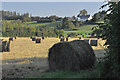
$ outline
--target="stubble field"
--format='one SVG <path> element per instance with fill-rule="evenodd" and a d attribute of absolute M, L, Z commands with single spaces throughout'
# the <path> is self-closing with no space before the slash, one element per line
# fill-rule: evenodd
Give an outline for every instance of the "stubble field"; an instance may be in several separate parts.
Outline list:
<path fill-rule="evenodd" d="M 53 46 L 56 43 L 60 42 L 59 38 L 45 38 L 39 45 L 39 43 L 37 44 L 28 37 L 18 37 L 18 38 L 13 40 L 12 42 L 11 40 L 10 48 L 10 52 L 3 52 L 2 55 L 2 70 L 3 74 L 2 72 L 3 77 L 17 78 L 32 77 L 39 75 L 46 72 L 49 68 L 48 64 L 48 60 L 47 60 L 49 48 Z M 99 46 L 97 47 L 91 47 L 93 48 L 96 55 L 96 57 L 101 57 L 105 56 L 102 54 L 106 51 L 103 50 L 103 47 Z M 99 40 L 99 42 L 102 46 L 103 45 L 105 41 Z M 75 40 L 79 38 L 70 38 L 69 41 Z M 7 38 L 2 38 L 7 40 L 9 39 Z"/>

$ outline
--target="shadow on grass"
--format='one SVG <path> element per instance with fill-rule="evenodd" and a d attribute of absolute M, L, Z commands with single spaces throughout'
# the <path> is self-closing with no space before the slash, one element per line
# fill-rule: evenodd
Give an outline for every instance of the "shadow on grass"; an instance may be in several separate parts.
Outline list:
<path fill-rule="evenodd" d="M 33 63 L 31 62 L 38 61 L 43 61 L 47 59 L 48 58 L 44 58 L 34 57 L 32 58 L 23 58 L 15 59 L 3 60 L 2 63 L 5 64 L 7 63 L 8 64 L 20 63 L 25 62 L 25 63 L 28 62 Z"/>
<path fill-rule="evenodd" d="M 61 71 L 51 72 L 47 72 L 42 74 L 38 76 L 35 76 L 35 78 L 101 78 L 101 74 L 103 70 L 102 71 L 103 65 L 104 64 L 98 64 L 96 61 L 96 65 L 95 69 L 91 70 L 84 70 L 79 72 L 65 71 Z"/>
<path fill-rule="evenodd" d="M 3 60 L 2 63 L 3 63 L 2 68 L 2 77 L 5 78 L 28 78 L 29 77 L 34 78 L 32 77 L 37 76 L 47 71 L 49 67 L 48 66 L 48 62 L 47 58 L 44 58 L 35 57 L 31 58 L 23 58 L 17 59 Z"/>
<path fill-rule="evenodd" d="M 12 78 L 100 78 L 101 76 L 101 74 L 103 70 L 102 71 L 103 67 L 103 64 L 99 63 L 96 60 L 95 68 L 92 70 L 86 70 L 78 72 L 64 71 L 59 71 L 53 72 L 48 70 L 49 68 L 48 63 L 48 59 L 46 58 L 32 57 L 34 58 L 23 58 L 17 59 L 3 60 L 2 63 L 4 63 L 3 66 L 3 77 Z M 96 57 L 103 57 L 104 51 L 102 50 L 95 50 L 95 53 Z"/>

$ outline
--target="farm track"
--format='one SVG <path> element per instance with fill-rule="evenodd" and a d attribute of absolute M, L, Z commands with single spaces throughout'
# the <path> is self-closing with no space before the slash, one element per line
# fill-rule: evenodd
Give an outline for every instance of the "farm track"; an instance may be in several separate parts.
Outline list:
<path fill-rule="evenodd" d="M 2 55 L 2 71 L 3 71 L 2 75 L 3 77 L 14 78 L 32 77 L 33 77 L 37 75 L 39 75 L 45 72 L 49 68 L 48 65 L 47 56 L 48 58 L 48 51 L 51 46 L 56 43 L 60 41 L 59 40 L 58 38 L 44 38 L 46 39 L 41 41 L 43 42 L 41 44 L 37 44 L 29 38 L 17 38 L 17 39 L 12 41 L 10 45 L 10 50 L 11 48 L 10 52 L 3 52 Z M 96 57 L 103 57 L 104 55 L 100 53 L 104 53 L 104 50 L 102 48 L 98 47 L 93 47 L 94 51 L 96 55 Z M 76 39 L 74 38 L 75 39 L 70 39 L 70 41 Z M 29 76 L 30 75 L 32 76 Z"/>

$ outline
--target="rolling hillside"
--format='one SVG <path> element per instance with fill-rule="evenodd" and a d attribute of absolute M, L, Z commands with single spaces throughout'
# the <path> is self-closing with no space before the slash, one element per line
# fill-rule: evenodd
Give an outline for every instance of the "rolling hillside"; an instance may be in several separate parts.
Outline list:
<path fill-rule="evenodd" d="M 81 26 L 77 28 L 74 28 L 78 30 L 65 31 L 64 32 L 64 36 L 67 36 L 67 34 L 72 33 L 78 33 L 76 34 L 80 33 L 84 33 L 82 34 L 86 37 L 89 37 L 91 35 L 85 35 L 85 33 L 91 33 L 93 31 L 91 29 L 96 26 L 98 25 L 83 25 L 85 26 Z M 79 35 L 75 37 L 80 37 L 82 35 Z"/>
<path fill-rule="evenodd" d="M 61 24 L 63 22 L 61 21 L 57 21 L 50 23 L 37 23 L 37 21 L 34 21 L 30 22 L 26 22 L 22 25 L 26 25 L 34 27 L 41 27 L 46 26 L 47 28 L 47 26 L 51 27 L 55 27 Z"/>

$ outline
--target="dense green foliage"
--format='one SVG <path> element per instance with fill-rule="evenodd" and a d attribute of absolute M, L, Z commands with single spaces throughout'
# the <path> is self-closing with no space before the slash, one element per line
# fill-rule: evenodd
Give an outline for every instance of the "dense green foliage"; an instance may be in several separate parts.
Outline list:
<path fill-rule="evenodd" d="M 51 27 L 57 28 L 57 29 L 62 26 L 62 21 L 58 21 L 47 23 L 37 23 L 37 21 L 32 21 L 30 22 L 26 22 L 21 24 L 24 25 L 32 27 L 38 28 Z"/>
<path fill-rule="evenodd" d="M 20 14 L 21 13 L 16 13 L 16 11 L 12 12 L 8 11 L 3 11 L 4 10 L 0 11 L 1 12 L 2 12 L 2 19 L 5 20 L 16 20 L 20 19 L 22 22 L 26 22 L 31 21 L 31 17 L 29 16 L 32 16 L 28 13 Z"/>
<path fill-rule="evenodd" d="M 73 29 L 74 28 L 74 24 L 69 20 L 68 19 L 66 16 L 63 20 L 62 30 L 63 29 Z"/>
<path fill-rule="evenodd" d="M 94 14 L 93 17 L 92 21 L 97 22 L 99 22 L 104 21 L 105 15 L 106 17 L 106 12 L 104 11 L 99 11 L 99 12 Z"/>
<path fill-rule="evenodd" d="M 53 22 L 55 20 L 45 19 L 41 19 L 36 22 L 41 23 L 46 23 Z"/>
<path fill-rule="evenodd" d="M 81 10 L 79 14 L 77 16 L 79 17 L 81 15 L 87 15 L 87 11 L 84 9 L 82 10 Z"/>
<path fill-rule="evenodd" d="M 66 31 L 64 31 L 64 36 L 67 36 L 67 34 L 72 34 L 73 33 L 74 34 L 74 37 L 81 37 L 82 35 L 77 35 L 77 34 L 82 33 L 84 35 L 84 37 L 90 37 L 91 35 L 88 35 L 88 33 L 92 33 L 93 31 L 92 28 L 98 26 L 98 25 L 83 25 L 84 26 L 76 27 L 76 28 L 74 28 L 74 30 L 66 30 Z M 87 33 L 87 35 L 85 35 Z M 77 29 L 75 30 L 75 29 Z M 76 36 L 77 35 L 77 36 Z"/>
<path fill-rule="evenodd" d="M 101 76 L 104 77 L 111 77 L 118 78 L 120 75 L 120 66 L 119 62 L 120 56 L 120 0 L 119 3 L 111 2 L 110 2 L 107 4 L 102 6 L 101 8 L 104 8 L 105 6 L 109 6 L 109 8 L 106 12 L 106 13 L 109 12 L 110 12 L 110 13 L 106 15 L 104 22 L 104 24 L 99 26 L 100 30 L 98 31 L 102 33 L 102 35 L 100 35 L 102 38 L 106 40 L 105 46 L 106 45 L 108 45 L 106 55 L 106 57 L 102 63 L 104 64 L 104 66 L 103 71 L 104 71 Z"/>
<path fill-rule="evenodd" d="M 9 21 L 7 20 L 3 20 L 2 23 L 3 30 L 2 33 L 3 31 L 3 36 L 10 36 L 8 37 L 12 36 L 10 37 L 15 36 L 23 37 L 30 36 L 41 36 L 43 32 L 44 34 L 44 36 L 55 36 L 53 37 L 57 36 L 58 32 L 59 31 L 54 28 L 55 27 L 44 26 L 46 27 L 42 26 L 40 27 L 39 25 L 35 26 L 36 25 L 32 26 L 31 24 L 31 26 L 27 23 L 22 23 L 22 21 L 20 20 Z"/>

